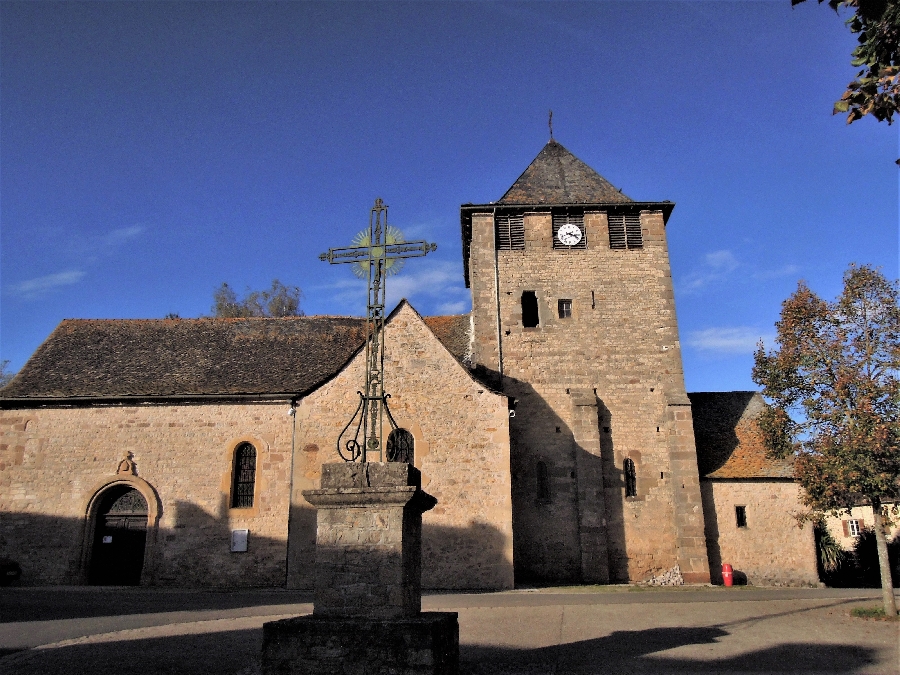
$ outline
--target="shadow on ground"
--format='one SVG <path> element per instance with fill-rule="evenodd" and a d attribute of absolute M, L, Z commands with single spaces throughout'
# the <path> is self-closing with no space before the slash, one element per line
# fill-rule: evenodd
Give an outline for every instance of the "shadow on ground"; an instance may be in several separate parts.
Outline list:
<path fill-rule="evenodd" d="M 843 672 L 852 673 L 878 662 L 875 650 L 850 644 L 784 643 L 734 656 L 715 658 L 713 646 L 730 633 L 717 626 L 689 628 L 661 628 L 638 631 L 617 631 L 606 637 L 549 647 L 532 649 L 468 646 L 461 647 L 461 673 L 467 675 L 514 675 L 572 674 L 705 672 L 726 673 L 802 672 L 813 673 Z M 258 659 L 262 636 L 262 630 L 242 630 L 205 634 L 91 644 L 83 644 L 14 654 L 0 660 L 0 674 L 35 675 L 51 672 L 92 675 L 147 675 L 207 673 L 254 675 L 259 672 Z M 680 647 L 710 645 L 710 658 L 697 659 L 661 653 Z"/>
<path fill-rule="evenodd" d="M 308 591 L 270 591 L 255 589 L 219 591 L 180 589 L 148 590 L 135 587 L 116 587 L 72 589 L 29 587 L 0 589 L 0 623 L 100 617 L 185 611 L 242 609 L 250 607 L 311 603 L 314 595 Z"/>
<path fill-rule="evenodd" d="M 711 647 L 709 659 L 683 658 L 659 653 L 685 646 L 714 645 L 729 632 L 714 626 L 687 628 L 661 628 L 638 631 L 617 631 L 605 637 L 537 649 L 511 649 L 487 647 L 464 647 L 461 651 L 461 672 L 470 675 L 520 675 L 617 673 L 661 673 L 684 672 L 744 673 L 795 672 L 819 673 L 832 672 L 851 673 L 878 661 L 872 649 L 846 644 L 821 644 L 799 643 L 781 644 L 727 658 L 715 658 Z"/>

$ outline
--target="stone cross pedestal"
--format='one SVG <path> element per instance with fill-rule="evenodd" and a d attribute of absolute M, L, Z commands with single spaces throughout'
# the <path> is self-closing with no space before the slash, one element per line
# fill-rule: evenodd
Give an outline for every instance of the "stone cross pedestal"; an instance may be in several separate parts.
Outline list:
<path fill-rule="evenodd" d="M 314 614 L 265 624 L 262 657 L 263 675 L 314 673 L 318 675 L 381 675 L 451 675 L 458 671 L 458 622 L 456 613 L 421 613 L 421 516 L 436 504 L 435 498 L 421 490 L 421 473 L 407 463 L 330 463 L 322 466 L 321 489 L 304 491 L 304 498 L 317 509 Z"/>

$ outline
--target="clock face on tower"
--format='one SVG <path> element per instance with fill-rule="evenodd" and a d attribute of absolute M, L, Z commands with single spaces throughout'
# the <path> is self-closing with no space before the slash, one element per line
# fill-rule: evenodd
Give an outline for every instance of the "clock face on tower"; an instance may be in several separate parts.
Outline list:
<path fill-rule="evenodd" d="M 566 246 L 573 246 L 578 244 L 582 238 L 582 232 L 578 226 L 570 223 L 562 225 L 557 232 L 557 238 L 560 243 Z"/>

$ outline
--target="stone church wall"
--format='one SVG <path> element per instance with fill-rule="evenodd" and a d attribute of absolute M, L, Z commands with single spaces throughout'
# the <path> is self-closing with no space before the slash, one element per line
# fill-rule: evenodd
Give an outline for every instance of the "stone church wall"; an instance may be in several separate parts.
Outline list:
<path fill-rule="evenodd" d="M 722 583 L 721 566 L 724 562 L 733 566 L 736 583 L 748 583 L 754 585 L 817 586 L 818 578 L 813 528 L 809 523 L 801 529 L 792 515 L 804 510 L 799 501 L 800 485 L 790 480 L 704 480 L 701 483 L 706 521 L 706 534 L 712 583 Z M 738 526 L 736 507 L 744 507 L 745 526 Z"/>
<path fill-rule="evenodd" d="M 554 249 L 550 212 L 524 213 L 525 250 L 494 250 L 493 214 L 473 213 L 470 264 L 474 327 L 473 360 L 501 384 L 504 391 L 518 400 L 511 436 L 517 579 L 522 582 L 581 581 L 596 583 L 643 580 L 679 564 L 688 581 L 708 581 L 701 502 L 689 402 L 684 387 L 672 285 L 662 213 L 642 212 L 643 249 L 610 250 L 605 212 L 584 213 L 586 250 Z M 536 292 L 540 323 L 536 328 L 523 327 L 522 292 Z M 626 497 L 622 463 L 632 458 L 637 472 L 637 496 Z M 571 299 L 571 317 L 559 318 L 558 301 Z M 543 470 L 548 476 L 549 490 L 541 488 Z"/>
<path fill-rule="evenodd" d="M 513 586 L 512 507 L 510 496 L 510 472 L 508 399 L 473 379 L 467 370 L 451 356 L 407 303 L 395 311 L 386 328 L 385 389 L 391 396 L 388 403 L 397 424 L 411 432 L 415 440 L 414 464 L 422 473 L 422 488 L 438 500 L 437 506 L 423 515 L 423 587 L 434 589 L 505 589 Z M 364 353 L 360 353 L 340 374 L 299 403 L 297 413 L 297 435 L 292 512 L 289 587 L 312 588 L 316 513 L 303 497 L 302 490 L 318 488 L 321 464 L 340 461 L 334 444 L 356 408 L 364 379 Z"/>
<path fill-rule="evenodd" d="M 183 586 L 279 586 L 284 585 L 290 477 L 292 417 L 288 416 L 289 400 L 270 403 L 179 405 L 134 405 L 0 411 L 0 553 L 21 563 L 24 584 L 69 584 L 86 582 L 92 549 L 88 511 L 97 494 L 110 484 L 125 482 L 142 488 L 158 500 L 157 522 L 149 527 L 142 583 Z M 256 494 L 252 509 L 229 509 L 234 449 L 245 440 L 257 448 Z M 230 545 L 232 529 L 249 529 L 248 552 L 231 553 Z M 133 453 L 137 476 L 116 473 L 125 451 Z"/>

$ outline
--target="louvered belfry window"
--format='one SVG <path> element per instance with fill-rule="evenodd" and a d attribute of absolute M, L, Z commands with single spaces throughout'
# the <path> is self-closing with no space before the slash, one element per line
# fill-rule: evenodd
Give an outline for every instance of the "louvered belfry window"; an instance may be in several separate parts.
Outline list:
<path fill-rule="evenodd" d="M 586 249 L 586 240 L 583 213 L 560 213 L 554 212 L 552 215 L 553 248 L 570 249 Z M 573 245 L 566 245 L 559 241 L 558 234 L 560 228 L 567 224 L 572 224 L 579 228 L 581 235 L 580 241 Z"/>
<path fill-rule="evenodd" d="M 254 497 L 256 460 L 256 449 L 251 443 L 242 443 L 235 449 L 234 462 L 234 473 L 231 508 L 249 508 L 253 507 Z"/>
<path fill-rule="evenodd" d="M 629 214 L 623 215 L 609 214 L 608 218 L 609 240 L 611 249 L 633 249 L 642 248 L 643 243 L 640 218 L 639 214 Z"/>
<path fill-rule="evenodd" d="M 496 245 L 497 250 L 524 250 L 525 246 L 524 235 L 524 218 L 522 214 L 516 215 L 497 215 L 495 219 Z"/>

